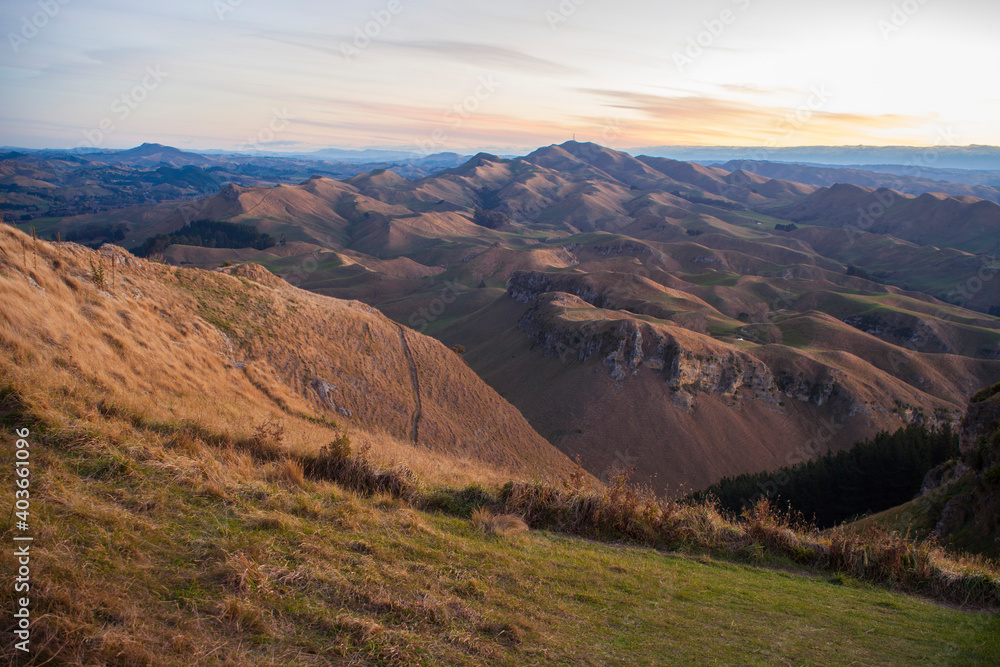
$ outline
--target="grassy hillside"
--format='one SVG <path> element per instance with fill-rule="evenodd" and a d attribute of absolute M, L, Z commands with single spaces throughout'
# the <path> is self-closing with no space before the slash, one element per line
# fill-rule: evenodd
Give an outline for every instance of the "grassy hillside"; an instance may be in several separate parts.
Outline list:
<path fill-rule="evenodd" d="M 438 342 L 395 324 L 365 304 L 330 299 L 294 288 L 257 266 L 235 267 L 230 274 L 171 267 L 139 259 L 107 246 L 101 253 L 70 244 L 37 243 L 8 227 L 0 229 L 0 280 L 5 298 L 0 307 L 0 372 L 21 387 L 30 387 L 51 410 L 72 416 L 72 396 L 86 396 L 118 405 L 153 422 L 178 422 L 199 418 L 217 430 L 250 435 L 254 426 L 279 419 L 285 426 L 289 446 L 309 452 L 342 430 L 365 441 L 378 461 L 388 464 L 402 455 L 415 459 L 413 466 L 430 477 L 460 482 L 507 477 L 558 479 L 577 472 L 579 468 L 535 433 L 519 413 L 478 378 L 453 352 Z"/>
<path fill-rule="evenodd" d="M 505 401 L 491 391 L 447 347 L 391 323 L 371 308 L 297 291 L 257 266 L 236 267 L 231 274 L 170 267 L 133 258 L 107 246 L 100 253 L 69 245 L 35 244 L 15 230 L 0 230 L 0 426 L 4 434 L 0 465 L 14 470 L 13 428 L 31 430 L 32 654 L 29 664 L 183 665 L 420 664 L 778 664 L 988 664 L 1000 651 L 997 617 L 979 611 L 1000 606 L 1000 574 L 988 564 L 886 534 L 820 536 L 783 522 L 764 507 L 741 518 L 722 516 L 710 506 L 666 502 L 617 482 L 605 489 L 543 441 Z M 0 550 L 0 568 L 10 573 L 17 564 L 12 549 Z M 12 618 L 15 600 L 0 598 L 4 618 Z M 12 641 L 4 641 L 1 655 L 14 661 Z M 23 534 L 7 519 L 4 535 Z"/>
<path fill-rule="evenodd" d="M 914 421 L 933 426 L 956 420 L 969 393 L 1000 375 L 1000 319 L 987 315 L 1000 291 L 991 288 L 996 262 L 981 252 L 998 242 L 1000 206 L 964 198 L 898 196 L 891 219 L 846 235 L 842 226 L 873 193 L 857 186 L 822 188 L 659 158 L 636 158 L 598 145 L 571 141 L 510 160 L 481 153 L 463 164 L 414 181 L 382 169 L 341 181 L 316 176 L 293 185 L 222 188 L 217 194 L 176 209 L 129 209 L 65 219 L 42 233 L 78 233 L 92 224 L 129 226 L 121 245 L 136 249 L 147 236 L 175 232 L 186 220 L 207 218 L 246 225 L 286 242 L 263 250 L 169 246 L 161 258 L 174 265 L 215 269 L 226 263 L 258 263 L 301 289 L 336 298 L 363 301 L 399 323 L 466 349 L 469 366 L 514 405 L 549 442 L 599 476 L 621 458 L 634 461 L 647 484 L 703 488 L 724 476 L 779 468 L 801 458 L 799 444 L 820 437 L 817 451 L 834 450 Z M 417 409 L 400 393 L 396 419 L 381 411 L 393 435 L 406 438 L 404 415 Z M 319 376 L 284 359 L 277 360 L 297 394 L 308 393 L 300 378 Z M 503 290 L 527 274 L 540 288 L 518 291 L 518 310 L 507 308 Z M 614 337 L 630 327 L 646 337 L 619 351 Z M 552 305 L 562 292 L 585 302 L 562 314 Z M 455 438 L 475 450 L 476 428 L 455 430 Z M 679 354 L 674 357 L 650 343 L 649 331 Z M 551 343 L 567 353 L 554 363 Z M 580 340 L 594 344 L 588 351 L 573 348 Z M 681 358 L 684 368 L 674 372 L 671 360 Z M 608 334 L 599 344 L 592 340 L 596 331 Z"/>
<path fill-rule="evenodd" d="M 539 530 L 525 531 L 517 520 L 467 519 L 419 510 L 390 495 L 365 496 L 332 482 L 305 480 L 278 464 L 255 466 L 249 457 L 176 432 L 158 433 L 112 419 L 76 428 L 36 422 L 7 395 L 3 403 L 4 428 L 30 423 L 36 495 L 32 498 L 34 659 L 26 664 L 205 665 L 545 665 L 776 664 L 985 665 L 1000 655 L 1000 616 L 962 610 L 870 586 L 845 575 L 829 575 L 785 566 L 762 568 L 693 555 L 586 541 Z M 11 572 L 14 557 L 4 549 L 0 567 Z M 2 464 L 12 468 L 11 447 L 4 446 Z M 12 598 L 4 597 L 1 612 L 10 619 Z M 11 642 L 4 641 L 3 656 L 11 658 Z"/>
<path fill-rule="evenodd" d="M 923 481 L 922 493 L 908 502 L 857 521 L 854 527 L 859 530 L 880 526 L 895 530 L 906 530 L 919 537 L 932 535 L 943 544 L 996 559 L 1000 558 L 1000 382 L 974 393 L 962 421 L 959 433 L 960 455 L 931 470 Z"/>

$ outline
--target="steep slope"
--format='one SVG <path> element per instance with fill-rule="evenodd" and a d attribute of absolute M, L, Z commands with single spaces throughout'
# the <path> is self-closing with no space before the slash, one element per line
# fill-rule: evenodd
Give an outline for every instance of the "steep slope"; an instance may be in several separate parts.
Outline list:
<path fill-rule="evenodd" d="M 907 194 L 918 195 L 927 192 L 940 192 L 950 195 L 966 195 L 1000 203 L 1000 189 L 986 185 L 961 182 L 945 182 L 944 174 L 924 167 L 896 165 L 898 174 L 854 168 L 823 166 L 753 160 L 733 160 L 716 166 L 730 171 L 745 170 L 758 176 L 779 179 L 816 186 L 831 186 L 840 183 L 872 188 L 890 188 Z M 959 171 L 946 175 L 956 179 L 966 176 Z M 994 172 L 992 179 L 997 178 Z"/>
<path fill-rule="evenodd" d="M 816 423 L 837 425 L 808 456 L 911 421 L 955 421 L 974 387 L 995 381 L 1000 357 L 1000 320 L 988 314 L 1000 306 L 1000 292 L 991 288 L 1000 264 L 982 250 L 1000 242 L 1000 206 L 960 198 L 896 195 L 882 223 L 844 231 L 843 222 L 857 223 L 859 201 L 888 195 L 845 184 L 823 189 L 742 170 L 731 171 L 659 158 L 635 157 L 594 144 L 567 141 L 512 160 L 482 153 L 460 165 L 412 182 L 381 168 L 341 182 L 318 178 L 279 188 L 227 188 L 169 219 L 216 216 L 257 226 L 287 243 L 264 250 L 174 247 L 163 253 L 168 262 L 215 268 L 226 262 L 258 262 L 298 286 L 330 297 L 362 300 L 397 321 L 466 348 L 466 360 L 519 407 L 542 434 L 570 455 L 581 454 L 591 473 L 600 474 L 625 457 L 660 488 L 681 483 L 702 487 L 722 475 L 776 468 L 817 435 Z M 670 371 L 601 360 L 630 351 L 618 345 L 638 331 L 643 337 L 640 359 L 662 364 L 682 357 L 692 368 L 676 376 Z M 732 366 L 765 370 L 775 394 L 748 393 L 733 378 Z M 551 344 L 569 348 L 593 337 L 596 347 L 588 359 L 554 358 Z M 655 338 L 686 352 L 669 358 L 643 346 Z M 792 224 L 788 210 L 804 214 Z"/>
<path fill-rule="evenodd" d="M 213 411 L 210 422 L 245 429 L 272 419 L 284 422 L 291 448 L 314 451 L 330 439 L 334 422 L 376 447 L 383 461 L 395 460 L 461 478 L 464 465 L 525 478 L 560 478 L 578 468 L 533 431 L 521 415 L 486 385 L 456 355 L 441 344 L 394 323 L 365 304 L 330 299 L 294 288 L 260 267 L 246 264 L 226 273 L 173 268 L 135 258 L 109 245 L 99 253 L 71 244 L 38 243 L 6 226 L 0 229 L 0 269 L 4 298 L 0 308 L 3 377 L 23 390 L 37 385 L 58 412 L 62 393 L 81 392 L 153 421 L 185 420 Z M 27 243 L 27 266 L 22 259 L 22 243 Z"/>
<path fill-rule="evenodd" d="M 972 396 L 961 422 L 959 433 L 961 457 L 943 464 L 928 472 L 919 496 L 907 503 L 856 522 L 855 529 L 863 529 L 872 525 L 879 525 L 921 536 L 933 535 L 943 543 L 962 550 L 983 554 L 995 559 L 1000 558 L 1000 383 L 981 390 Z"/>
<path fill-rule="evenodd" d="M 921 245 L 934 245 L 994 256 L 1000 249 L 1000 244 L 995 239 L 1000 233 L 1000 204 L 971 197 L 960 197 L 929 193 L 913 196 L 885 188 L 876 189 L 844 184 L 838 184 L 818 191 L 792 204 L 769 209 L 771 213 L 799 222 L 843 228 L 848 234 L 847 241 L 852 241 L 861 232 L 888 234 Z"/>
<path fill-rule="evenodd" d="M 442 339 L 467 346 L 467 361 L 498 391 L 521 409 L 538 431 L 570 456 L 580 456 L 590 472 L 606 477 L 615 466 L 636 467 L 637 479 L 658 489 L 702 488 L 722 477 L 743 471 L 771 469 L 849 446 L 855 441 L 918 419 L 929 424 L 955 421 L 964 395 L 987 378 L 1000 376 L 1000 363 L 897 346 L 817 311 L 784 314 L 767 325 L 736 325 L 741 336 L 715 337 L 704 332 L 726 322 L 705 303 L 698 323 L 698 307 L 666 292 L 656 310 L 641 279 L 626 293 L 590 274 L 514 273 L 507 296 L 441 332 Z"/>

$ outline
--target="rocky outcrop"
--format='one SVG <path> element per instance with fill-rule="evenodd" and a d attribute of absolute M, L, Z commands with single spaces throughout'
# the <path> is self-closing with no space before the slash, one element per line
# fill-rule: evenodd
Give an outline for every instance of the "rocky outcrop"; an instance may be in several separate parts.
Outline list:
<path fill-rule="evenodd" d="M 994 557 L 1000 554 L 1000 383 L 977 393 L 971 401 L 959 427 L 960 459 L 948 462 L 930 471 L 925 478 L 921 494 L 933 491 L 946 501 L 937 519 L 933 532 L 938 538 L 947 539 L 951 536 L 959 536 L 964 542 L 959 545 L 975 549 Z"/>
<path fill-rule="evenodd" d="M 632 241 L 621 241 L 616 243 L 601 244 L 592 246 L 591 249 L 595 254 L 602 257 L 626 255 L 640 258 L 644 257 L 655 256 L 660 257 L 661 253 L 655 251 L 647 245 Z"/>
<path fill-rule="evenodd" d="M 919 349 L 924 352 L 952 352 L 950 348 L 938 335 L 933 329 L 912 317 L 900 316 L 890 316 L 878 313 L 867 313 L 843 319 L 844 323 L 859 330 L 894 344 L 912 348 Z"/>
<path fill-rule="evenodd" d="M 234 184 L 230 183 L 219 191 L 219 195 L 223 200 L 233 202 L 237 201 L 242 193 L 246 191 L 246 190 Z"/>
<path fill-rule="evenodd" d="M 960 424 L 959 437 L 960 450 L 964 458 L 972 455 L 982 439 L 1000 428 L 1000 395 L 1000 384 L 977 394 L 970 403 L 966 413 Z M 986 393 L 993 390 L 992 394 Z"/>
<path fill-rule="evenodd" d="M 589 277 L 579 274 L 551 274 L 535 271 L 516 271 L 511 277 L 508 286 L 508 295 L 516 301 L 527 304 L 531 303 L 542 294 L 552 292 L 562 292 L 576 296 L 593 306 L 599 308 L 615 308 L 613 301 L 607 294 L 594 285 Z"/>
<path fill-rule="evenodd" d="M 339 405 L 334 399 L 334 394 L 339 394 L 337 387 L 318 378 L 310 378 L 310 385 L 317 394 L 320 400 L 329 408 L 348 418 L 353 416 L 352 411 L 343 405 Z"/>
<path fill-rule="evenodd" d="M 672 359 L 669 373 L 667 379 L 675 391 L 686 391 L 690 393 L 705 392 L 720 394 L 726 396 L 759 399 L 775 403 L 779 402 L 778 393 L 779 389 L 771 372 L 764 363 L 749 355 L 735 351 L 729 351 L 723 354 L 701 354 L 679 349 Z"/>
<path fill-rule="evenodd" d="M 920 490 L 916 497 L 923 496 L 937 488 L 950 483 L 971 473 L 971 469 L 962 461 L 953 459 L 945 462 L 933 468 L 926 473 Z"/>
<path fill-rule="evenodd" d="M 770 371 L 764 363 L 748 354 L 734 350 L 698 351 L 685 348 L 665 327 L 627 317 L 576 322 L 564 319 L 559 315 L 567 308 L 585 308 L 588 302 L 579 296 L 567 293 L 545 291 L 533 297 L 518 326 L 532 341 L 533 348 L 545 355 L 584 362 L 596 357 L 608 369 L 609 375 L 617 381 L 622 381 L 644 369 L 661 374 L 673 391 L 694 394 L 705 392 L 736 398 L 755 398 L 777 403 L 779 389 Z M 555 281 L 537 277 L 545 274 L 522 274 L 524 282 L 510 289 L 510 297 L 521 302 L 541 286 L 554 286 Z"/>
<path fill-rule="evenodd" d="M 789 373 L 779 373 L 776 379 L 776 383 L 779 390 L 786 395 L 800 401 L 813 403 L 818 407 L 828 403 L 839 394 L 840 384 L 832 377 L 828 375 L 807 380 L 803 375 L 794 376 Z"/>

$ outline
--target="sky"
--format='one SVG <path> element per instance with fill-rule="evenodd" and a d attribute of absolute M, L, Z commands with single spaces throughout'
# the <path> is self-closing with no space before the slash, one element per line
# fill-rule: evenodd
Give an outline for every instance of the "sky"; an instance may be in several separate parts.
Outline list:
<path fill-rule="evenodd" d="M 0 12 L 5 44 L 0 45 L 0 146 L 128 148 L 149 141 L 193 150 L 306 151 L 331 147 L 515 153 L 573 138 L 619 148 L 665 145 L 722 145 L 731 146 L 1000 144 L 1000 2 L 993 0 L 713 0 L 698 2 L 619 0 L 371 0 L 312 2 L 293 0 L 3 0 Z"/>

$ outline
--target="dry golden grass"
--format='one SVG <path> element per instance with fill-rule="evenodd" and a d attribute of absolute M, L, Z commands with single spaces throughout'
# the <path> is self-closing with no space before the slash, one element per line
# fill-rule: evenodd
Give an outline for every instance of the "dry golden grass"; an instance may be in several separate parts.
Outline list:
<path fill-rule="evenodd" d="M 471 518 L 473 524 L 485 533 L 493 535 L 504 535 L 521 532 L 529 529 L 524 520 L 517 516 L 509 514 L 495 514 L 490 510 L 482 507 L 473 511 Z"/>
<path fill-rule="evenodd" d="M 560 479 L 579 468 L 535 433 L 521 416 L 440 343 L 400 328 L 367 306 L 327 298 L 296 289 L 271 276 L 264 285 L 240 276 L 171 267 L 135 258 L 114 246 L 95 251 L 72 244 L 37 243 L 37 263 L 29 244 L 27 267 L 21 260 L 21 242 L 30 237 L 4 225 L 0 229 L 0 379 L 13 385 L 52 423 L 82 422 L 123 435 L 137 424 L 195 424 L 202 429 L 248 442 L 262 424 L 281 424 L 284 451 L 306 456 L 345 431 L 373 463 L 385 467 L 405 465 L 427 483 L 451 486 L 516 478 Z M 160 445 L 195 451 L 202 445 L 192 436 L 179 435 L 179 441 Z M 103 266 L 103 288 L 93 273 Z M 205 484 L 219 486 L 207 469 Z M 289 480 L 296 484 L 294 471 L 286 471 Z"/>
<path fill-rule="evenodd" d="M 1000 609 L 1000 571 L 995 564 L 978 556 L 956 555 L 941 548 L 932 540 L 916 540 L 876 527 L 865 531 L 835 530 L 824 536 L 810 526 L 797 523 L 776 510 L 765 499 L 738 517 L 724 517 L 711 501 L 685 502 L 665 500 L 653 496 L 647 489 L 630 487 L 620 475 L 607 490 L 596 493 L 537 484 L 509 483 L 502 488 L 494 504 L 502 511 L 523 516 L 529 527 L 552 529 L 600 540 L 626 540 L 658 548 L 701 551 L 760 564 L 782 560 L 846 575 L 887 587 L 920 593 L 958 604 Z"/>
<path fill-rule="evenodd" d="M 669 529 L 670 546 L 764 563 L 774 556 L 797 558 L 797 546 L 814 544 L 815 538 L 795 532 L 789 553 L 788 526 L 765 510 L 736 523 L 710 507 L 655 502 L 621 483 L 599 497 L 580 490 L 512 483 L 495 495 L 478 487 L 458 492 L 433 491 L 472 503 L 473 531 L 466 520 L 417 511 L 411 503 L 431 504 L 428 497 L 409 500 L 390 493 L 358 494 L 307 470 L 323 456 L 282 451 L 284 432 L 265 421 L 238 438 L 195 425 L 147 422 L 107 402 L 94 410 L 90 420 L 47 422 L 27 397 L 7 388 L 0 395 L 0 422 L 30 426 L 33 434 L 33 639 L 38 663 L 77 665 L 134 665 L 417 664 L 548 664 L 554 651 L 561 663 L 579 663 L 581 627 L 590 633 L 589 642 L 609 640 L 605 605 L 595 608 L 588 600 L 619 595 L 615 608 L 651 605 L 651 618 L 663 616 L 662 599 L 649 600 L 666 569 L 684 561 L 649 552 L 650 563 L 636 572 L 634 552 L 522 530 L 525 522 L 601 539 L 661 545 L 656 529 Z M 844 557 L 823 567 L 871 578 L 871 563 L 886 564 L 890 573 L 911 565 L 892 545 L 860 540 L 838 548 Z M 707 607 L 728 626 L 735 612 L 751 616 L 743 601 L 725 603 L 742 585 L 761 586 L 754 568 L 739 569 L 752 583 L 716 581 L 729 566 L 716 562 L 704 567 L 698 587 L 728 586 L 724 595 L 699 596 L 697 615 Z M 956 565 L 956 582 L 930 592 L 949 599 L 956 586 L 967 584 L 970 564 Z M 681 610 L 671 612 L 669 626 L 689 623 L 690 604 L 673 595 Z M 638 651 L 658 652 L 641 646 L 662 633 L 627 630 Z M 0 570 L 13 571 L 16 559 L 10 550 L 0 550 Z M 860 611 L 857 601 L 848 608 L 830 622 L 835 628 Z M 887 611 L 867 601 L 860 610 L 885 622 Z M 965 601 L 974 602 L 991 584 L 987 573 Z M 808 585 L 808 578 L 769 581 L 790 588 Z M 714 639 L 704 633 L 680 639 L 685 646 Z M 895 651 L 911 656 L 906 637 L 895 639 Z M 338 457 L 354 456 L 341 444 L 326 448 Z M 4 447 L 0 465 L 10 468 L 14 452 Z M 10 597 L 0 600 L 0 612 L 10 614 Z M 0 659 L 10 656 L 10 644 L 0 649 Z M 906 665 L 906 657 L 882 662 Z M 948 636 L 942 624 L 934 637 Z M 647 577 L 641 588 L 632 577 Z"/>

